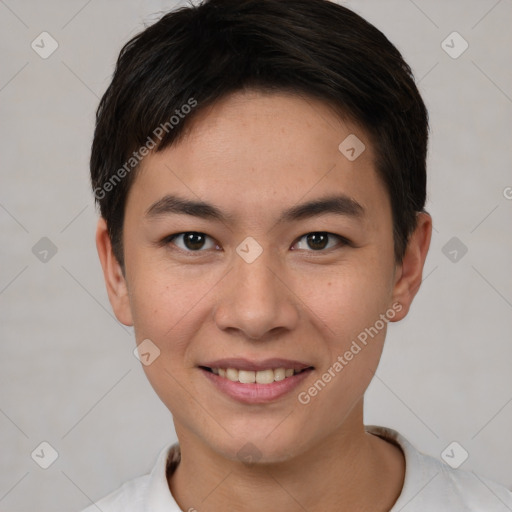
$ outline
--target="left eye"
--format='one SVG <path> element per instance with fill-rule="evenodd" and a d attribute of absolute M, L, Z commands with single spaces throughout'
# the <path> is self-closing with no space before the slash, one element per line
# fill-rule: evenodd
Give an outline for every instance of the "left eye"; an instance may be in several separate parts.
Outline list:
<path fill-rule="evenodd" d="M 185 232 L 172 235 L 165 240 L 166 243 L 173 243 L 181 249 L 185 251 L 192 252 L 197 252 L 203 249 L 211 249 L 217 247 L 217 245 L 212 238 L 207 235 L 203 233 L 197 232 Z M 205 242 L 206 238 L 210 240 L 210 245 L 205 246 Z M 175 244 L 175 240 L 181 240 L 183 244 L 176 243 Z"/>
<path fill-rule="evenodd" d="M 338 240 L 338 245 L 340 241 L 342 246 L 348 243 L 348 240 L 338 235 L 326 232 L 313 232 L 302 236 L 299 240 L 294 246 L 302 243 L 300 242 L 304 239 L 308 247 L 314 251 L 320 251 L 325 249 L 329 249 L 336 246 L 336 244 L 329 245 L 329 237 L 334 238 Z M 304 247 L 298 247 L 298 249 L 304 249 Z"/>

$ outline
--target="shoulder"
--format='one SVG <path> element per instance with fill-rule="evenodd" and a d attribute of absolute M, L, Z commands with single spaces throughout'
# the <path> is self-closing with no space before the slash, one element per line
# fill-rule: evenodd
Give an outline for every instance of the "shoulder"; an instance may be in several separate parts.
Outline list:
<path fill-rule="evenodd" d="M 98 512 L 98 509 L 104 512 L 143 512 L 143 500 L 147 493 L 147 489 L 149 481 L 150 475 L 144 475 L 126 482 L 119 488 L 83 510 L 82 512 Z"/>
<path fill-rule="evenodd" d="M 394 506 L 391 512 L 399 511 L 407 506 L 407 512 L 422 512 L 426 510 L 436 510 L 436 512 L 460 511 L 469 512 L 510 512 L 512 508 L 512 492 L 504 486 L 482 477 L 471 471 L 453 468 L 441 460 L 422 453 L 400 434 L 392 429 L 374 426 L 368 426 L 365 430 L 396 444 L 401 448 L 405 456 L 406 470 L 402 492 Z"/>
<path fill-rule="evenodd" d="M 172 471 L 180 460 L 179 444 L 168 444 L 161 451 L 151 472 L 128 481 L 116 490 L 107 495 L 81 511 L 82 512 L 116 512 L 145 512 L 149 510 L 165 510 L 171 512 L 175 510 L 179 510 L 169 490 L 167 482 L 167 470 Z"/>

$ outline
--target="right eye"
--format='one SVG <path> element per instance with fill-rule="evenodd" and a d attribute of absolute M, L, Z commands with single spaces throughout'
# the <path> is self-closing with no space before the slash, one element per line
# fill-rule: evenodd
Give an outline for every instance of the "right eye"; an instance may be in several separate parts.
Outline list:
<path fill-rule="evenodd" d="M 166 245 L 170 244 L 175 245 L 179 249 L 186 252 L 203 252 L 208 249 L 217 248 L 218 246 L 212 238 L 205 234 L 200 232 L 195 232 L 183 232 L 167 236 L 162 242 Z M 211 241 L 208 247 L 204 248 L 207 238 Z"/>

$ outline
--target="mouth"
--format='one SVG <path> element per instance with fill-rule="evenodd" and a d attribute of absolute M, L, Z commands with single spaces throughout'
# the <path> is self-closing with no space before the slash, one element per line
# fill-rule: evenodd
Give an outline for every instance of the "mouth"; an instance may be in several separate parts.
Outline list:
<path fill-rule="evenodd" d="M 272 401 L 288 393 L 302 382 L 315 368 L 310 365 L 295 361 L 280 359 L 275 359 L 258 362 L 249 361 L 244 359 L 230 359 L 210 362 L 198 367 L 205 376 L 218 390 L 240 402 L 254 404 Z"/>
<path fill-rule="evenodd" d="M 298 370 L 291 368 L 286 368 L 282 367 L 273 369 L 271 368 L 256 371 L 254 370 L 244 370 L 230 367 L 226 368 L 213 368 L 200 366 L 200 368 L 232 382 L 238 382 L 244 384 L 254 384 L 254 383 L 266 385 L 282 381 L 313 368 L 309 367 L 304 369 Z"/>

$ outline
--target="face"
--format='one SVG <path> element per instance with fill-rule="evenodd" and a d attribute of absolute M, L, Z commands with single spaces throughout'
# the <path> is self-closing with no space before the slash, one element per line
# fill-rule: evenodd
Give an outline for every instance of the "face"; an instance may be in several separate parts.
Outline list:
<path fill-rule="evenodd" d="M 338 118 L 323 102 L 284 93 L 244 92 L 231 95 L 197 117 L 180 143 L 145 158 L 127 198 L 124 231 L 125 274 L 108 290 L 116 315 L 124 324 L 133 324 L 138 345 L 143 342 L 156 360 L 143 367 L 154 390 L 173 414 L 178 438 L 201 444 L 233 461 L 241 449 L 256 450 L 263 461 L 280 461 L 301 453 L 354 426 L 362 410 L 362 398 L 380 359 L 388 321 L 402 319 L 412 298 L 404 290 L 402 266 L 395 266 L 391 209 L 387 192 L 377 173 L 371 144 L 363 130 Z M 343 153 L 338 146 L 352 134 L 365 144 L 365 150 L 354 160 L 350 147 Z"/>

